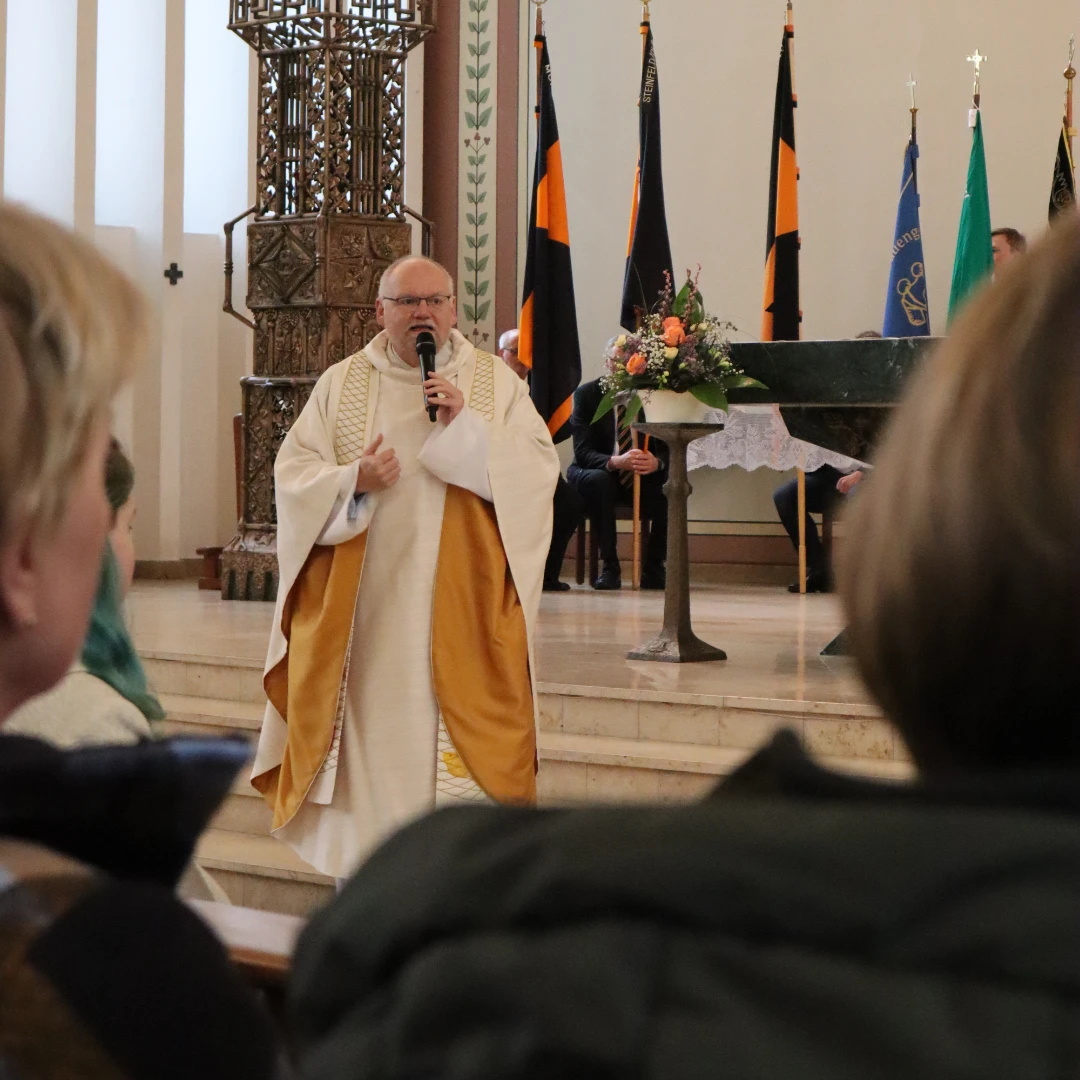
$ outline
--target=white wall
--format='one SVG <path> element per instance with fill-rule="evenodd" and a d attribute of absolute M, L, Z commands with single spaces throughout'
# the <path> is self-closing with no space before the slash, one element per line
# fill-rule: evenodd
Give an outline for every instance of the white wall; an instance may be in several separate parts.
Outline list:
<path fill-rule="evenodd" d="M 38 4 L 12 3 L 7 13 L 7 54 L 5 100 L 5 151 L 4 197 L 26 204 L 69 225 L 75 224 L 75 165 L 76 75 L 78 0 L 56 0 L 45 7 Z"/>
<path fill-rule="evenodd" d="M 973 80 L 967 58 L 978 46 L 984 54 L 983 107 L 993 220 L 1037 235 L 1044 227 L 1064 90 L 1063 78 L 1069 35 L 1080 30 L 1078 0 L 910 0 L 795 0 L 797 139 L 800 166 L 804 338 L 842 337 L 881 327 L 904 146 L 909 129 L 908 72 L 919 80 L 922 212 L 933 328 L 943 332 L 970 138 L 966 125 Z M 660 78 L 668 219 L 676 271 L 702 263 L 702 287 L 711 310 L 735 321 L 749 339 L 759 335 L 772 117 L 784 5 L 744 0 L 662 0 L 651 7 Z M 636 103 L 640 73 L 639 7 L 624 0 L 555 1 L 544 6 L 568 191 L 570 225 L 585 376 L 600 374 L 602 345 L 617 326 L 637 137 Z M 698 475 L 693 516 L 774 521 L 769 493 L 777 477 L 761 473 L 736 481 Z"/>
<path fill-rule="evenodd" d="M 186 0 L 186 42 L 184 200 L 185 313 L 183 351 L 186 362 L 184 400 L 186 446 L 181 497 L 181 549 L 188 556 L 200 545 L 227 542 L 235 532 L 236 516 L 232 416 L 241 409 L 240 378 L 251 370 L 252 335 L 241 323 L 222 312 L 224 244 L 222 226 L 254 202 L 249 186 L 253 155 L 249 152 L 250 92 L 254 53 L 242 39 L 226 30 L 227 6 L 216 0 Z M 246 315 L 246 221 L 237 227 L 234 238 L 234 305 Z"/>

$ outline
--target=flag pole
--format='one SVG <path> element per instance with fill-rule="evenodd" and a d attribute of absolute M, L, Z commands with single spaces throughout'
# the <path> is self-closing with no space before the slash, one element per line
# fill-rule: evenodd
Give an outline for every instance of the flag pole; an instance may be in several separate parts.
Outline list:
<path fill-rule="evenodd" d="M 806 472 L 800 467 L 797 472 L 797 510 L 799 517 L 799 593 L 805 595 L 807 592 L 807 561 L 806 538 Z"/>
<path fill-rule="evenodd" d="M 542 82 L 543 78 L 542 63 L 542 55 L 540 49 L 544 35 L 542 9 L 547 0 L 533 0 L 536 6 L 536 21 L 534 45 L 537 51 L 537 76 L 536 99 L 536 115 L 539 119 L 542 104 Z"/>
<path fill-rule="evenodd" d="M 633 481 L 632 553 L 632 588 L 640 591 L 641 583 L 641 474 L 635 473 Z M 643 28 L 650 24 L 650 0 L 643 0 L 641 22 Z M 647 39 L 643 29 L 642 38 L 642 49 L 644 58 Z M 635 430 L 632 434 L 632 448 L 637 449 L 637 434 Z M 638 105 L 640 111 L 641 105 L 640 99 Z M 631 232 L 631 243 L 634 236 Z"/>
<path fill-rule="evenodd" d="M 916 90 L 918 83 L 914 79 L 913 74 L 909 74 L 909 80 L 907 84 L 911 94 L 911 142 L 913 145 L 917 143 L 917 116 L 918 110 L 916 98 Z"/>
<path fill-rule="evenodd" d="M 808 587 L 807 572 L 806 525 L 806 472 L 800 467 L 797 471 L 797 510 L 799 522 L 799 593 L 805 595 Z M 790 66 L 793 98 L 796 94 L 795 85 L 794 26 L 793 0 L 787 0 L 785 14 L 785 29 L 791 28 L 792 39 L 788 44 L 789 66 Z"/>
<path fill-rule="evenodd" d="M 1070 160 L 1075 162 L 1074 145 L 1074 139 L 1077 133 L 1074 127 L 1074 83 L 1077 73 L 1074 65 L 1076 36 L 1070 36 L 1069 61 L 1064 74 L 1067 83 L 1065 116 L 1066 130 L 1066 136 L 1069 148 Z"/>

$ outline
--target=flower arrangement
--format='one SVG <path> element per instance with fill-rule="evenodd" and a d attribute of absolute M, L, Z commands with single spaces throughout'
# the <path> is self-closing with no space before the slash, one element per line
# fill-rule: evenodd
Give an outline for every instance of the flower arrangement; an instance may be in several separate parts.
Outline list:
<path fill-rule="evenodd" d="M 594 423 L 611 410 L 620 394 L 630 394 L 624 415 L 624 426 L 631 424 L 643 408 L 641 392 L 665 391 L 688 393 L 710 408 L 727 410 L 727 391 L 733 388 L 765 388 L 762 383 L 745 375 L 731 363 L 728 334 L 735 326 L 706 313 L 697 278 L 687 272 L 687 281 L 675 296 L 670 275 L 666 275 L 666 284 L 655 311 L 645 316 L 640 331 L 613 339 L 606 356 L 607 373 L 600 381 L 605 394 L 594 417 Z"/>

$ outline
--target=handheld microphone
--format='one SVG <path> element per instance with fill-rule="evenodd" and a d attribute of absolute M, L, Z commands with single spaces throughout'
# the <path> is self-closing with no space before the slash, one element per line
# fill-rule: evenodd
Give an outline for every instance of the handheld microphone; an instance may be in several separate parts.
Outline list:
<path fill-rule="evenodd" d="M 436 366 L 436 344 L 433 334 L 428 331 L 421 331 L 416 337 L 416 350 L 419 358 L 422 377 L 422 382 L 425 382 L 435 374 Z M 434 423 L 437 418 L 437 406 L 429 404 L 425 390 L 424 399 L 430 421 Z"/>

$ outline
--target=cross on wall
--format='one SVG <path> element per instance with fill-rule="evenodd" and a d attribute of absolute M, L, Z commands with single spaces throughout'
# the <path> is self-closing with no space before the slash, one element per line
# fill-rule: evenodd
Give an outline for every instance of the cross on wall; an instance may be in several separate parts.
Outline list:
<path fill-rule="evenodd" d="M 184 275 L 183 271 L 178 266 L 174 261 L 164 273 L 164 277 L 168 279 L 171 285 L 175 286 Z"/>

